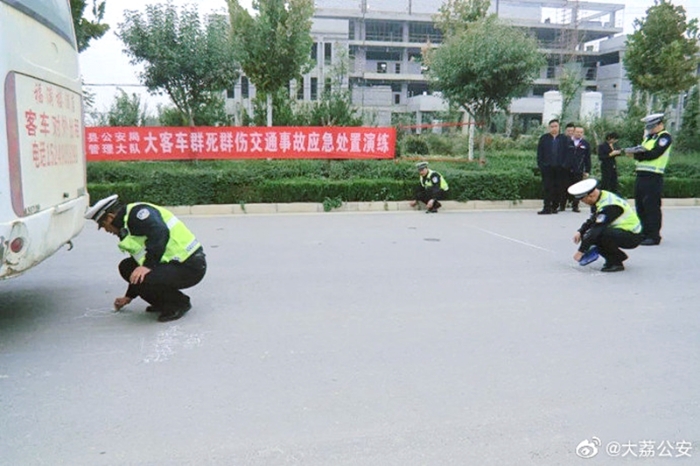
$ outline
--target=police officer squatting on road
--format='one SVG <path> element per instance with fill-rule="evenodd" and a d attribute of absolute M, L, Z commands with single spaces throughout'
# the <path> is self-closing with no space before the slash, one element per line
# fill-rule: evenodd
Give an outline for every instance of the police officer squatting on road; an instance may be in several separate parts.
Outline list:
<path fill-rule="evenodd" d="M 449 188 L 447 182 L 441 174 L 428 168 L 428 162 L 420 162 L 415 165 L 419 172 L 419 178 L 420 186 L 417 186 L 415 192 L 415 199 L 410 202 L 411 207 L 415 207 L 420 202 L 426 203 L 426 213 L 437 213 L 442 204 L 438 201 L 444 199 Z"/>
<path fill-rule="evenodd" d="M 641 223 L 636 213 L 623 198 L 614 193 L 599 189 L 597 179 L 589 178 L 573 185 L 568 188 L 568 193 L 590 206 L 594 206 L 591 216 L 576 233 L 573 238 L 574 243 L 579 245 L 579 249 L 574 255 L 574 259 L 584 265 L 583 259 L 585 254 L 590 254 L 596 251 L 606 260 L 601 272 L 616 272 L 624 270 L 623 262 L 629 257 L 619 248 L 632 249 L 637 247 L 643 239 Z"/>
<path fill-rule="evenodd" d="M 168 210 L 152 204 L 139 202 L 123 205 L 119 203 L 117 195 L 112 195 L 95 203 L 85 214 L 85 218 L 93 220 L 107 232 L 119 237 L 118 248 L 132 256 L 119 263 L 120 274 L 129 284 L 125 296 L 116 298 L 114 304 L 115 310 L 120 310 L 138 296 L 150 304 L 145 311 L 159 313 L 158 321 L 165 322 L 178 319 L 191 309 L 190 298 L 179 290 L 197 285 L 203 278 L 206 272 L 206 261 L 202 246 L 188 228 Z"/>
<path fill-rule="evenodd" d="M 663 185 L 663 177 L 671 152 L 672 140 L 671 135 L 666 131 L 663 121 L 664 113 L 655 113 L 647 116 L 641 120 L 645 125 L 645 136 L 640 146 L 624 149 L 627 154 L 633 156 L 636 162 L 635 205 L 637 213 L 642 223 L 644 240 L 640 244 L 647 246 L 660 244 L 661 240 L 660 232 L 662 223 L 661 200 Z"/>

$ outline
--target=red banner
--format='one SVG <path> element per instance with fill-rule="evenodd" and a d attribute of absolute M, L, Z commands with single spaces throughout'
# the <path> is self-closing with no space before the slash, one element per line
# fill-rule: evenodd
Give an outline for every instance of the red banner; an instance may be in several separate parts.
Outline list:
<path fill-rule="evenodd" d="M 394 157 L 396 136 L 394 128 L 351 127 L 86 127 L 85 133 L 87 161 L 162 160 L 227 159 L 387 159 Z"/>

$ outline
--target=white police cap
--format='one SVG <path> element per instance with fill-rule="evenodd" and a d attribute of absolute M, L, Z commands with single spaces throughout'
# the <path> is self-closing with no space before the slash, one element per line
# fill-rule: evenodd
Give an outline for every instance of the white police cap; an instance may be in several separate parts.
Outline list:
<path fill-rule="evenodd" d="M 664 113 L 655 113 L 646 116 L 640 120 L 645 123 L 645 129 L 652 129 L 664 120 Z"/>
<path fill-rule="evenodd" d="M 92 220 L 99 223 L 99 222 L 104 215 L 112 206 L 118 202 L 118 194 L 114 194 L 110 196 L 105 198 L 98 201 L 91 207 L 87 210 L 84 216 L 85 219 Z"/>
<path fill-rule="evenodd" d="M 428 162 L 423 161 L 415 164 L 416 167 L 419 171 L 423 169 L 428 167 Z"/>
<path fill-rule="evenodd" d="M 568 189 L 568 193 L 572 195 L 575 199 L 580 199 L 584 197 L 597 188 L 598 184 L 597 180 L 593 178 L 588 178 L 571 185 Z"/>

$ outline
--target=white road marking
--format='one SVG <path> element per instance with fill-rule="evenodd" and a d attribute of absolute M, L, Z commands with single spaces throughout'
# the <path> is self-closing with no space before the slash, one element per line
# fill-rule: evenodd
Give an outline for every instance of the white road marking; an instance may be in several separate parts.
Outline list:
<path fill-rule="evenodd" d="M 555 253 L 555 251 L 541 247 L 536 245 L 503 235 L 485 229 L 479 228 L 475 228 L 481 231 L 506 240 L 527 246 L 533 248 L 547 252 L 551 253 Z"/>

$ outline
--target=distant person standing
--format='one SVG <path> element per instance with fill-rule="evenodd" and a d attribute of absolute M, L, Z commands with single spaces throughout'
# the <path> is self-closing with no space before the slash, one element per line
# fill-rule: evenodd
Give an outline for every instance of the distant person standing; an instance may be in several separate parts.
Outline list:
<path fill-rule="evenodd" d="M 573 148 L 570 152 L 567 166 L 569 170 L 569 177 L 567 187 L 576 183 L 588 177 L 591 171 L 591 150 L 590 143 L 584 137 L 584 128 L 581 126 L 576 126 L 574 131 L 573 140 Z M 570 195 L 573 212 L 580 212 L 579 205 L 579 200 Z"/>
<path fill-rule="evenodd" d="M 640 146 L 626 149 L 627 153 L 633 156 L 636 161 L 635 207 L 642 224 L 644 240 L 639 244 L 646 246 L 657 245 L 661 242 L 660 232 L 662 223 L 661 201 L 663 186 L 663 177 L 671 153 L 672 137 L 665 129 L 663 120 L 664 113 L 650 114 L 641 120 L 645 123 L 645 136 Z"/>
<path fill-rule="evenodd" d="M 570 122 L 566 125 L 564 134 L 569 138 L 573 139 L 576 126 L 573 122 Z"/>
<path fill-rule="evenodd" d="M 566 192 L 565 179 L 566 169 L 564 168 L 566 152 L 568 149 L 569 139 L 564 135 L 560 134 L 560 124 L 558 119 L 551 119 L 548 124 L 548 132 L 544 134 L 539 138 L 537 150 L 537 164 L 542 178 L 543 194 L 543 209 L 537 213 L 543 215 L 556 214 L 562 198 L 562 188 L 565 196 Z"/>
<path fill-rule="evenodd" d="M 611 132 L 605 135 L 605 142 L 598 146 L 598 155 L 601 166 L 601 189 L 619 194 L 619 188 L 618 175 L 616 163 L 616 157 L 621 155 L 622 151 L 615 148 L 615 144 L 619 141 L 619 135 L 615 132 Z"/>

